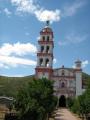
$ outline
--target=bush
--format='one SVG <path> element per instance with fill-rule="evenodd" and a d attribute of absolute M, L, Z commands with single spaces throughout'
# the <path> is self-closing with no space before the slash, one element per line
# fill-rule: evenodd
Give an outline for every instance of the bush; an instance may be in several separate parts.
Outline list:
<path fill-rule="evenodd" d="M 88 119 L 88 115 L 90 114 L 90 79 L 88 82 L 86 91 L 81 95 L 74 99 L 73 103 L 74 101 L 73 105 L 72 102 L 69 98 L 68 102 L 69 101 L 68 103 L 69 105 L 69 109 L 70 107 L 73 112 L 79 114 L 83 119 L 85 116 L 85 119 Z"/>
<path fill-rule="evenodd" d="M 74 102 L 74 98 L 72 98 L 68 97 L 67 100 L 67 104 L 70 109 L 71 109 L 72 105 L 73 107 Z"/>

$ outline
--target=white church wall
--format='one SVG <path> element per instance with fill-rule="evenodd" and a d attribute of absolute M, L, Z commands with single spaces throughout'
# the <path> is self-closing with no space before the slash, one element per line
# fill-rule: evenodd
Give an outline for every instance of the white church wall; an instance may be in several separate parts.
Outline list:
<path fill-rule="evenodd" d="M 42 77 L 42 72 L 39 72 L 38 77 L 39 78 L 41 79 Z"/>
<path fill-rule="evenodd" d="M 69 74 L 69 76 L 74 76 L 74 72 L 72 71 L 70 71 Z"/>
<path fill-rule="evenodd" d="M 74 75 L 73 71 L 71 71 L 67 69 L 63 68 L 65 69 L 58 69 L 54 70 L 53 74 L 56 76 L 62 76 L 62 71 L 64 71 L 64 76 L 74 76 Z"/>
<path fill-rule="evenodd" d="M 54 79 L 54 88 L 57 89 L 59 88 L 59 81 L 57 80 L 56 82 Z"/>
<path fill-rule="evenodd" d="M 78 96 L 82 94 L 82 72 L 76 72 L 76 96 Z"/>
<path fill-rule="evenodd" d="M 64 70 L 65 74 L 65 76 L 69 76 L 69 70 Z"/>
<path fill-rule="evenodd" d="M 75 87 L 76 84 L 75 79 L 71 79 L 70 81 L 69 79 L 69 87 Z"/>
<path fill-rule="evenodd" d="M 43 74 L 45 75 L 43 77 L 48 79 L 49 78 L 49 74 L 47 72 Z"/>
<path fill-rule="evenodd" d="M 48 79 L 49 78 L 49 74 L 47 72 L 43 74 L 44 73 L 40 72 L 39 71 L 38 78 L 42 79 L 43 78 L 47 78 Z"/>
<path fill-rule="evenodd" d="M 55 70 L 54 69 L 53 75 L 56 76 L 57 76 L 57 73 L 59 73 Z"/>

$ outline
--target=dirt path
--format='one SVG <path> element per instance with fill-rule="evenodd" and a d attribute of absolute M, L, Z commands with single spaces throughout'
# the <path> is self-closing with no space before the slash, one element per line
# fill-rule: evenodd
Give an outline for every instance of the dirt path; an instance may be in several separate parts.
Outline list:
<path fill-rule="evenodd" d="M 64 109 L 59 109 L 56 111 L 55 120 L 82 120 L 72 114 L 68 109 L 66 109 L 62 108 Z"/>

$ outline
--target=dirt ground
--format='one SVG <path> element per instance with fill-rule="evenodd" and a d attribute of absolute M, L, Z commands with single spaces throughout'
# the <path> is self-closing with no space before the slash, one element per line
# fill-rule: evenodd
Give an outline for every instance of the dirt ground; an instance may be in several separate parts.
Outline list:
<path fill-rule="evenodd" d="M 61 109 L 58 109 L 56 112 L 55 116 L 55 120 L 82 120 L 76 116 L 67 109 L 65 108 Z"/>

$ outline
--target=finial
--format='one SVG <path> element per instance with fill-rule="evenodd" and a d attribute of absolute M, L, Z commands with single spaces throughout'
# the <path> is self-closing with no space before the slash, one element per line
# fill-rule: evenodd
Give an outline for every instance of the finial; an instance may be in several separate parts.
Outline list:
<path fill-rule="evenodd" d="M 48 19 L 46 22 L 46 26 L 49 26 L 50 22 Z"/>

